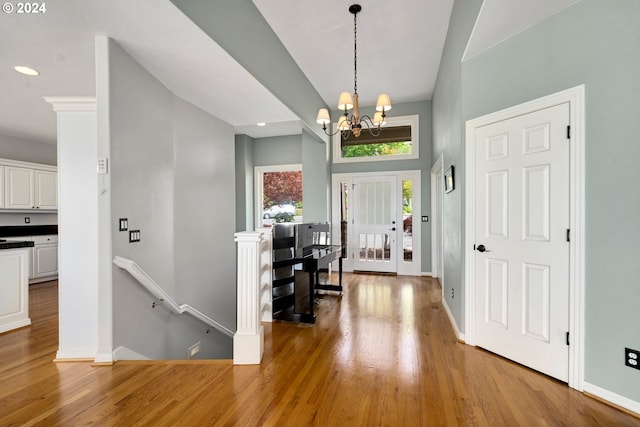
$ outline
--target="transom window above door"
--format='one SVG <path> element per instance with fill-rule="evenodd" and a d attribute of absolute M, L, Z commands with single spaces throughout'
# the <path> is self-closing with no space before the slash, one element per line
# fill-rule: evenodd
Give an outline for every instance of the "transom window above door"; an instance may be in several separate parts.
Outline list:
<path fill-rule="evenodd" d="M 367 132 L 363 132 L 359 137 L 355 137 L 350 133 L 346 139 L 339 131 L 333 138 L 333 163 L 361 162 L 415 159 L 419 158 L 418 147 L 418 115 L 389 118 L 378 136 L 374 136 Z"/>

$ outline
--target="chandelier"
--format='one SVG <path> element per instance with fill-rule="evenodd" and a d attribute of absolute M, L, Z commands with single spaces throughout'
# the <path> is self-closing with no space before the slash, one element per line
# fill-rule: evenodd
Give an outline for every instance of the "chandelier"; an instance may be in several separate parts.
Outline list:
<path fill-rule="evenodd" d="M 348 139 L 351 134 L 356 138 L 360 136 L 364 125 L 369 132 L 374 136 L 378 136 L 381 130 L 381 126 L 385 124 L 386 111 L 391 110 L 391 104 L 389 96 L 383 93 L 378 96 L 376 107 L 376 111 L 373 118 L 366 115 L 361 115 L 359 109 L 357 86 L 357 15 L 362 9 L 359 4 L 353 4 L 348 9 L 354 16 L 354 91 L 353 96 L 348 92 L 342 92 L 340 95 L 337 108 L 344 112 L 338 121 L 336 131 L 332 133 L 327 130 L 327 124 L 331 122 L 328 110 L 323 108 L 319 110 L 317 118 L 317 123 L 322 125 L 325 133 L 331 137 L 341 131 L 343 139 Z M 351 115 L 348 114 L 350 109 L 354 109 Z"/>

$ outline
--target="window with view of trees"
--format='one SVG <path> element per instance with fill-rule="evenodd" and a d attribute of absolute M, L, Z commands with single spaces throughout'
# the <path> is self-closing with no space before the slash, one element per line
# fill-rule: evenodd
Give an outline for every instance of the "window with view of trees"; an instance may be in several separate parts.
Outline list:
<path fill-rule="evenodd" d="M 261 209 L 259 211 L 260 218 L 259 225 L 266 226 L 276 223 L 301 221 L 303 208 L 302 199 L 302 170 L 286 170 L 291 168 L 287 167 L 283 167 L 284 170 L 277 170 L 279 167 L 269 167 L 268 170 L 256 170 L 257 185 L 256 189 L 259 193 Z"/>
<path fill-rule="evenodd" d="M 374 136 L 364 129 L 358 138 L 349 133 L 346 138 L 340 132 L 333 138 L 337 149 L 334 149 L 334 162 L 373 161 L 418 158 L 417 135 L 417 115 L 389 119 L 387 125 L 382 127 L 378 136 Z"/>

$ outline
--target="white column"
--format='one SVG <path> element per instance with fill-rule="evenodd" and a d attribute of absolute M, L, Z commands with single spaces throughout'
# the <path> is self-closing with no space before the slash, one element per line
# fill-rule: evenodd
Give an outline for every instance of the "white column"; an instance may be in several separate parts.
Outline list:
<path fill-rule="evenodd" d="M 59 194 L 58 215 L 59 243 L 59 346 L 56 359 L 84 359 L 95 360 L 98 352 L 99 325 L 98 236 L 98 176 L 96 172 L 97 148 L 97 119 L 95 98 L 79 97 L 44 98 L 58 114 L 58 190 Z"/>
<path fill-rule="evenodd" d="M 237 329 L 233 341 L 233 356 L 234 364 L 260 364 L 264 349 L 264 329 L 260 322 L 261 309 L 260 286 L 261 264 L 260 248 L 263 232 L 240 232 L 235 234 L 237 246 Z"/>

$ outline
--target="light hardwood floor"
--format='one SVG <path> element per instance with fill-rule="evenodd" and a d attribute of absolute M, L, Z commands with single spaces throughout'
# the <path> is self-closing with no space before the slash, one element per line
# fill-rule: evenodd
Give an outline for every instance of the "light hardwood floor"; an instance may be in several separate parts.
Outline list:
<path fill-rule="evenodd" d="M 92 367 L 90 363 L 53 363 L 57 346 L 57 281 L 30 286 L 32 326 L 0 335 L 0 426 L 75 426 L 98 425 L 121 426 L 397 426 L 640 426 L 640 420 L 587 397 L 561 383 L 486 352 L 457 342 L 440 303 L 440 288 L 431 278 L 422 278 L 345 274 L 346 293 L 326 295 L 317 307 L 318 322 L 314 327 L 284 323 L 266 324 L 266 350 L 261 366 L 233 366 L 230 361 L 120 362 L 108 367 Z"/>

